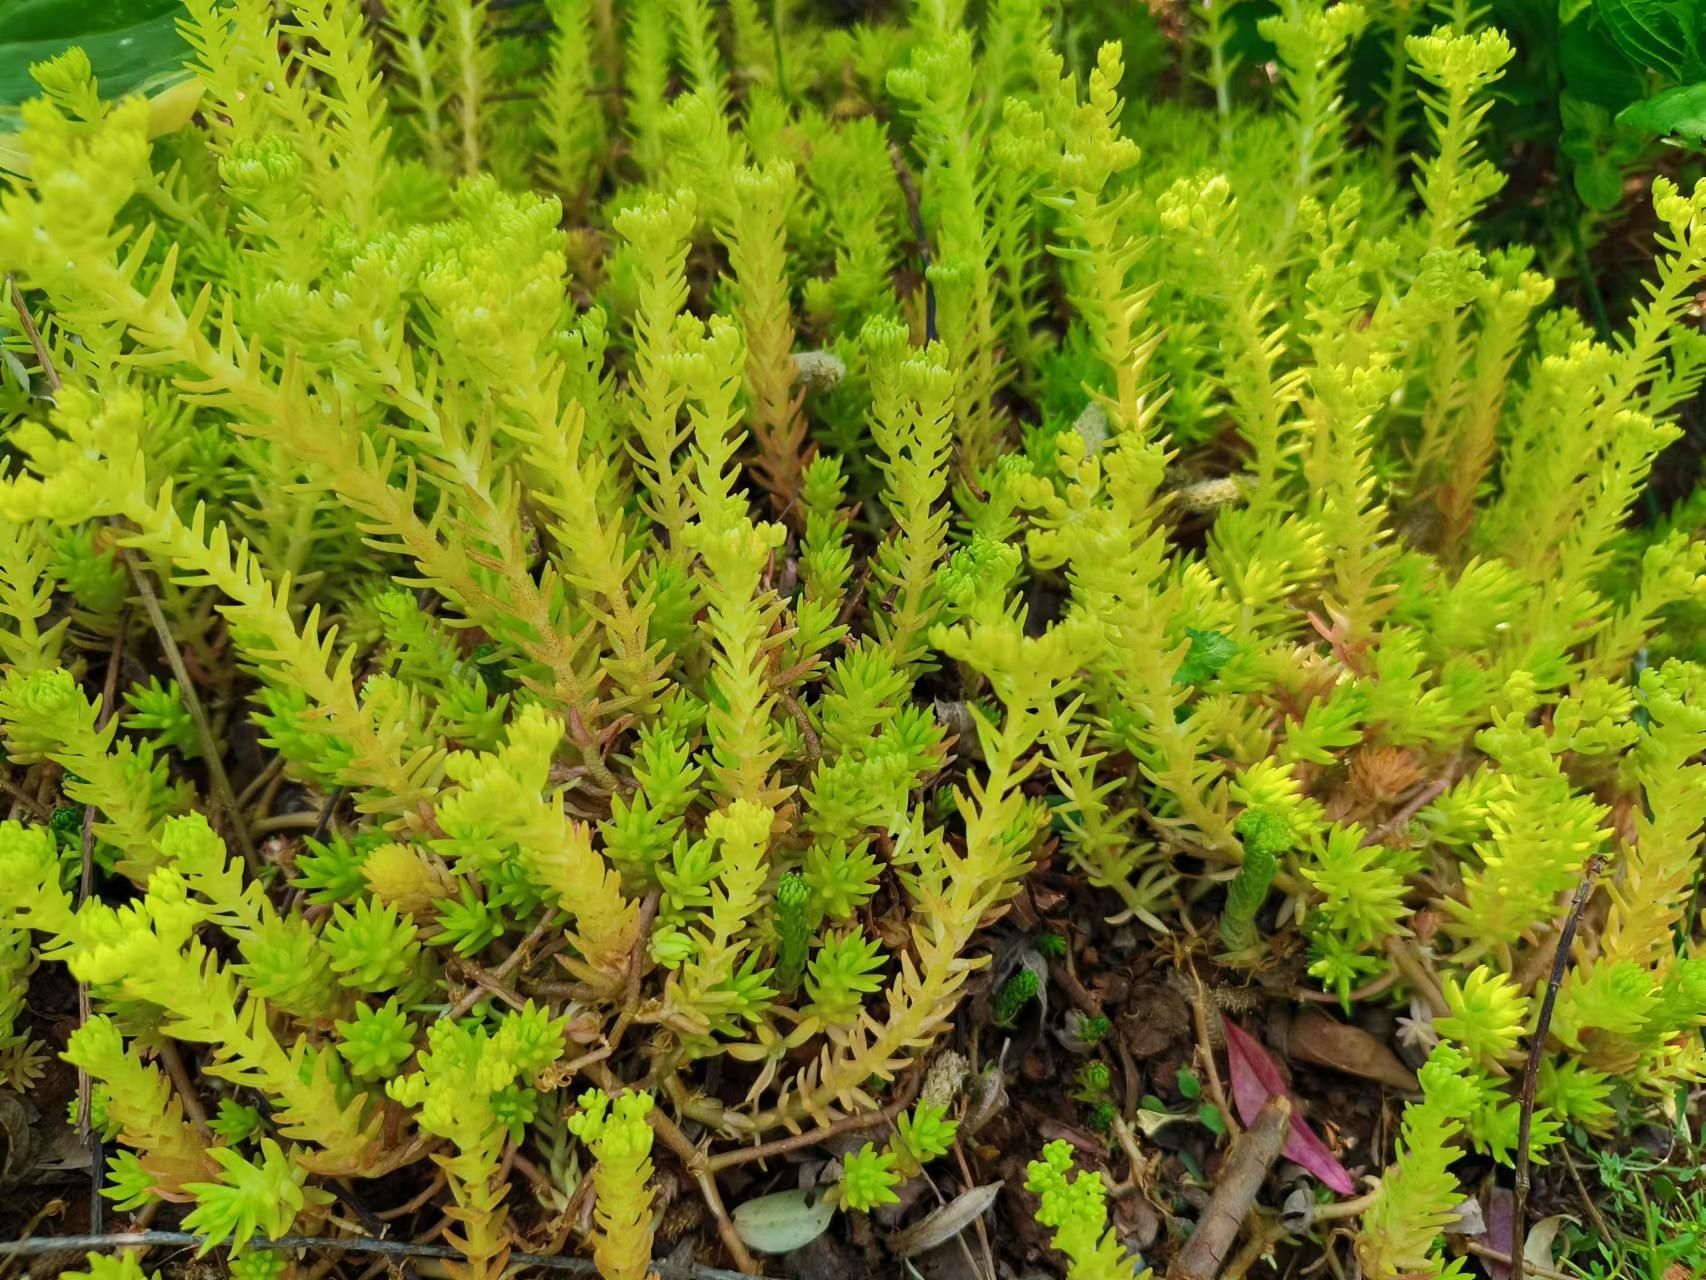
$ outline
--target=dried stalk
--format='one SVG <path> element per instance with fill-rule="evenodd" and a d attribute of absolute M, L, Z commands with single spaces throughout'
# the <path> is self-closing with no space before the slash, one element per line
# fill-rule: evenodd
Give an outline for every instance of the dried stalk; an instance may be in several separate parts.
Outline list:
<path fill-rule="evenodd" d="M 1515 1182 L 1511 1254 L 1513 1261 L 1513 1280 L 1524 1280 L 1527 1201 L 1531 1174 L 1531 1131 L 1539 1073 L 1551 1020 L 1582 912 L 1593 889 L 1604 859 L 1597 856 L 1589 860 L 1560 934 L 1550 976 L 1530 1044 L 1528 1057 L 1522 1081 L 1520 1122 L 1515 1163 Z"/>
<path fill-rule="evenodd" d="M 1291 1130 L 1292 1107 L 1287 1097 L 1271 1097 L 1248 1130 L 1232 1146 L 1212 1196 L 1188 1242 L 1168 1272 L 1169 1280 L 1216 1280 L 1270 1169 L 1279 1157 Z"/>

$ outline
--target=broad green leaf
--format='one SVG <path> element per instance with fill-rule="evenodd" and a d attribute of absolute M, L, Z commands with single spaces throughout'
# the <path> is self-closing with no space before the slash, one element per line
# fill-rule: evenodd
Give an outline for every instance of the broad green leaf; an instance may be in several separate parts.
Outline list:
<path fill-rule="evenodd" d="M 1601 24 L 1584 17 L 1565 25 L 1559 33 L 1558 56 L 1561 77 L 1569 95 L 1607 108 L 1613 112 L 1645 96 L 1648 87 L 1646 75 L 1609 36 Z"/>
<path fill-rule="evenodd" d="M 88 56 L 102 99 L 111 100 L 140 92 L 151 99 L 150 136 L 159 136 L 180 128 L 193 114 L 200 97 L 199 85 L 191 78 L 189 46 L 176 27 L 183 10 L 179 0 L 0 0 L 0 170 L 28 173 L 28 158 L 12 137 L 19 127 L 18 106 L 40 93 L 29 69 L 78 46 Z"/>
<path fill-rule="evenodd" d="M 1606 107 L 1569 93 L 1560 96 L 1559 107 L 1562 124 L 1560 149 L 1569 162 L 1572 181 L 1578 196 L 1588 208 L 1603 212 L 1615 208 L 1622 198 L 1622 187 L 1626 169 L 1640 157 L 1644 138 L 1641 133 L 1620 123 Z"/>
<path fill-rule="evenodd" d="M 1572 172 L 1573 184 L 1579 197 L 1588 208 L 1603 213 L 1615 209 L 1621 199 L 1624 170 L 1604 157 L 1595 156 L 1586 163 L 1576 165 Z"/>
<path fill-rule="evenodd" d="M 1661 136 L 1674 135 L 1698 141 L 1706 141 L 1706 81 L 1673 88 L 1619 112 L 1617 123 Z"/>
<path fill-rule="evenodd" d="M 95 0 L 90 4 L 72 0 L 29 0 L 8 4 L 0 0 L 0 114 L 39 93 L 28 68 L 80 45 L 89 58 L 103 96 L 110 99 L 136 92 L 150 93 L 184 77 L 189 48 L 175 25 L 183 10 L 178 0 Z"/>
<path fill-rule="evenodd" d="M 1643 66 L 1665 72 L 1673 78 L 1691 78 L 1701 67 L 1702 50 L 1699 43 L 1702 21 L 1697 0 L 1594 0 L 1594 10 L 1613 39 L 1626 55 Z"/>

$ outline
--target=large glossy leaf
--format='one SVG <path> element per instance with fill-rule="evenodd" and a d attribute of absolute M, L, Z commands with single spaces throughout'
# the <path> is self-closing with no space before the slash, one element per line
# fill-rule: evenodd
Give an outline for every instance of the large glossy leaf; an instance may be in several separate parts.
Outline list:
<path fill-rule="evenodd" d="M 183 9 L 179 0 L 0 0 L 0 171 L 28 174 L 30 159 L 18 143 L 19 105 L 39 94 L 29 68 L 79 46 L 88 57 L 102 97 L 108 100 L 139 93 L 151 99 L 150 136 L 156 137 L 179 128 L 191 118 L 201 95 L 188 66 L 190 50 L 176 26 Z"/>
<path fill-rule="evenodd" d="M 104 98 L 112 98 L 138 92 L 153 94 L 185 78 L 189 48 L 175 25 L 183 10 L 177 0 L 0 0 L 0 127 L 16 113 L 16 106 L 39 92 L 29 73 L 30 66 L 61 54 L 73 46 L 81 47 L 89 58 Z"/>
<path fill-rule="evenodd" d="M 1583 15 L 1563 26 L 1559 32 L 1558 47 L 1559 70 L 1566 92 L 1580 99 L 1600 105 L 1613 112 L 1644 97 L 1648 89 L 1648 74 L 1610 37 L 1604 26 L 1590 15 Z"/>
<path fill-rule="evenodd" d="M 1618 123 L 1659 136 L 1678 136 L 1697 141 L 1706 141 L 1706 81 L 1673 88 L 1628 108 L 1618 115 Z"/>
<path fill-rule="evenodd" d="M 1698 0 L 1595 0 L 1593 9 L 1623 53 L 1647 68 L 1663 72 L 1674 79 L 1696 79 L 1706 70 L 1706 49 L 1701 48 L 1706 26 Z"/>

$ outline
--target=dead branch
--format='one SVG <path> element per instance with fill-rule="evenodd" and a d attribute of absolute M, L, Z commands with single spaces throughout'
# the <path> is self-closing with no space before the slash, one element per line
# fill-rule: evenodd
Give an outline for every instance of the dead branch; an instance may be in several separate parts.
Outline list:
<path fill-rule="evenodd" d="M 1292 1110 L 1290 1100 L 1282 1096 L 1269 1099 L 1249 1129 L 1232 1146 L 1211 1198 L 1198 1221 L 1197 1227 L 1169 1271 L 1170 1280 L 1213 1280 L 1217 1278 L 1268 1173 L 1278 1159 L 1291 1131 Z"/>

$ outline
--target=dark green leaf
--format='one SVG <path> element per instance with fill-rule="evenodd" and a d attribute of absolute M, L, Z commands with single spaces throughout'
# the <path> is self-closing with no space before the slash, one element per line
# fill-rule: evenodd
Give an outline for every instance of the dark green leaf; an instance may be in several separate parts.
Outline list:
<path fill-rule="evenodd" d="M 1640 132 L 1620 124 L 1606 107 L 1568 92 L 1560 96 L 1559 107 L 1563 128 L 1560 138 L 1560 149 L 1569 161 L 1573 184 L 1580 199 L 1590 210 L 1609 211 L 1621 201 L 1625 170 L 1641 156 L 1644 138 Z"/>
<path fill-rule="evenodd" d="M 1190 1100 L 1197 1100 L 1201 1094 L 1201 1086 L 1195 1075 L 1185 1068 L 1180 1068 L 1176 1078 L 1177 1086 L 1182 1096 Z"/>
<path fill-rule="evenodd" d="M 1578 99 L 1597 104 L 1613 112 L 1645 96 L 1648 90 L 1647 80 L 1640 65 L 1632 61 L 1608 35 L 1602 24 L 1583 17 L 1565 26 L 1560 33 L 1558 51 L 1560 75 L 1568 94 Z"/>
<path fill-rule="evenodd" d="M 1647 68 L 1662 71 L 1674 78 L 1687 77 L 1698 68 L 1701 52 L 1698 46 L 1700 23 L 1696 0 L 1594 0 L 1594 11 L 1620 49 L 1635 62 Z"/>
<path fill-rule="evenodd" d="M 1190 640 L 1190 647 L 1174 678 L 1174 684 L 1198 684 L 1214 677 L 1237 653 L 1238 647 L 1235 641 L 1218 632 L 1188 628 L 1186 633 Z"/>
<path fill-rule="evenodd" d="M 104 99 L 117 98 L 133 92 L 148 93 L 182 75 L 189 48 L 175 26 L 183 11 L 177 0 L 95 0 L 87 5 L 74 0 L 28 0 L 24 3 L 0 6 L 0 117 L 39 92 L 28 68 L 79 46 L 87 53 Z"/>

